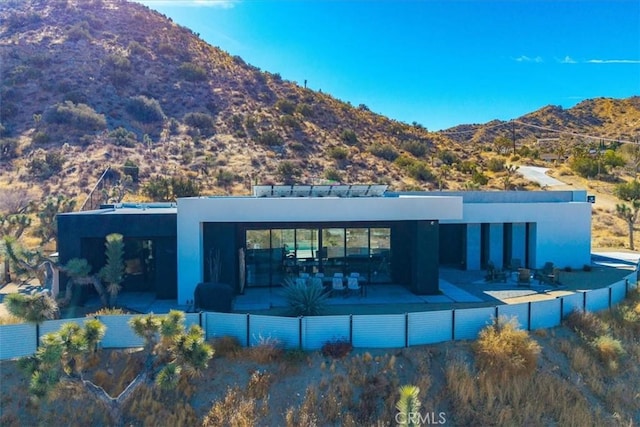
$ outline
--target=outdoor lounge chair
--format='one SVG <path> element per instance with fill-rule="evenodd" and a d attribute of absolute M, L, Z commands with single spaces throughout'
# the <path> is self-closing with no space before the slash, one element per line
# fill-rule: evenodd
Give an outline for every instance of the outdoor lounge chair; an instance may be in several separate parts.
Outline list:
<path fill-rule="evenodd" d="M 358 291 L 362 295 L 362 288 L 359 283 L 358 276 L 353 276 L 353 272 L 352 274 L 347 280 L 347 288 L 349 292 L 350 293 Z"/>
<path fill-rule="evenodd" d="M 518 268 L 518 280 L 517 280 L 519 287 L 520 285 L 529 286 L 531 282 L 531 271 L 528 269 L 524 268 L 520 268 L 519 270 Z"/>
<path fill-rule="evenodd" d="M 332 289 L 331 294 L 332 296 L 338 293 L 344 294 L 346 290 L 346 287 L 344 286 L 343 277 L 342 273 L 335 273 L 333 278 L 332 281 Z"/>

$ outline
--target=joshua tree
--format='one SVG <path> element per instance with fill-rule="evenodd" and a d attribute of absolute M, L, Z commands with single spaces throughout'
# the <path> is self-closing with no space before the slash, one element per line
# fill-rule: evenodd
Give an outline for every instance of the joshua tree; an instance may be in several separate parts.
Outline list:
<path fill-rule="evenodd" d="M 214 350 L 204 340 L 204 332 L 197 324 L 186 330 L 184 324 L 184 313 L 172 310 L 168 315 L 160 316 L 151 314 L 132 318 L 129 323 L 134 332 L 144 340 L 145 362 L 141 371 L 117 397 L 111 397 L 103 388 L 84 378 L 83 373 L 84 361 L 97 349 L 97 345 L 105 335 L 106 327 L 97 319 L 87 320 L 81 327 L 74 323 L 66 323 L 56 332 L 43 336 L 41 345 L 36 355 L 22 360 L 21 364 L 25 367 L 31 379 L 29 391 L 35 397 L 46 398 L 56 385 L 64 382 L 82 387 L 97 401 L 105 406 L 114 426 L 122 424 L 122 410 L 126 402 L 130 400 L 136 390 L 143 385 L 157 386 L 161 389 L 167 389 L 175 386 L 183 373 L 195 375 L 206 368 Z"/>
<path fill-rule="evenodd" d="M 405 427 L 416 427 L 420 426 L 421 422 L 420 412 L 419 412 L 421 404 L 418 398 L 419 392 L 419 387 L 411 385 L 406 385 L 399 388 L 400 396 L 396 406 L 399 412 L 396 421 L 398 422 L 398 426 Z"/>
<path fill-rule="evenodd" d="M 629 234 L 629 245 L 631 250 L 635 250 L 634 245 L 634 227 L 637 220 L 640 209 L 640 200 L 632 200 L 631 203 L 631 207 L 626 204 L 616 204 L 616 215 L 625 220 L 628 226 Z"/>
<path fill-rule="evenodd" d="M 108 283 L 107 290 L 109 294 L 109 304 L 112 308 L 116 302 L 118 294 L 121 289 L 121 283 L 123 280 L 125 269 L 123 258 L 124 254 L 124 246 L 123 237 L 121 234 L 113 233 L 106 236 L 106 240 L 105 245 L 106 249 L 105 253 L 107 260 L 106 264 L 100 271 L 99 275 L 104 281 Z"/>
<path fill-rule="evenodd" d="M 6 296 L 6 306 L 8 311 L 14 316 L 31 323 L 39 324 L 46 320 L 54 319 L 59 315 L 58 307 L 55 300 L 46 293 L 37 293 L 33 295 L 28 295 L 17 293 L 13 293 Z"/>
<path fill-rule="evenodd" d="M 99 296 L 104 307 L 108 305 L 105 290 L 99 277 L 90 274 L 92 269 L 91 265 L 87 261 L 86 259 L 74 258 L 67 262 L 67 264 L 59 269 L 69 277 L 67 284 L 65 296 L 61 304 L 67 304 L 72 300 L 74 288 L 77 285 L 83 286 L 88 285 L 93 285 Z"/>

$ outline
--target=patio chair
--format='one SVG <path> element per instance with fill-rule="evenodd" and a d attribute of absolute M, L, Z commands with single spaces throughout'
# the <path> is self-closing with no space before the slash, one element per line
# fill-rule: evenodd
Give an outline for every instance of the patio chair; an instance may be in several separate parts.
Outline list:
<path fill-rule="evenodd" d="M 521 260 L 517 258 L 512 258 L 514 259 L 511 259 L 508 269 L 512 272 L 518 271 L 519 269 L 523 267 L 522 264 Z"/>
<path fill-rule="evenodd" d="M 335 273 L 333 278 L 332 281 L 332 289 L 331 294 L 332 296 L 338 293 L 343 294 L 345 293 L 346 289 L 344 285 L 343 278 L 343 274 L 341 273 Z"/>
<path fill-rule="evenodd" d="M 531 273 L 530 269 L 523 268 L 519 268 L 521 269 L 518 269 L 518 286 L 522 285 L 526 286 L 530 286 Z"/>
<path fill-rule="evenodd" d="M 311 284 L 312 286 L 322 288 L 323 286 L 323 282 L 324 274 L 322 273 L 316 273 L 314 277 L 312 278 L 311 279 Z"/>
<path fill-rule="evenodd" d="M 360 286 L 359 281 L 357 276 L 353 276 L 353 272 L 352 274 L 347 280 L 347 288 L 349 293 L 356 292 L 356 291 L 360 292 L 360 295 L 362 295 L 362 289 L 364 289 Z"/>

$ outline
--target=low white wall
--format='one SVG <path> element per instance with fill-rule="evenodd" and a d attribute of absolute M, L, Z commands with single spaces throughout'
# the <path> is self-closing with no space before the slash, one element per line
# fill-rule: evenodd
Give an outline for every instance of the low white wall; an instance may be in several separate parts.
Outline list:
<path fill-rule="evenodd" d="M 208 339 L 226 336 L 236 337 L 243 346 L 255 346 L 266 340 L 276 340 L 287 348 L 318 349 L 328 340 L 350 340 L 355 348 L 394 348 L 450 341 L 452 337 L 457 340 L 476 339 L 479 331 L 489 324 L 496 315 L 517 318 L 520 327 L 529 330 L 554 327 L 561 324 L 561 320 L 574 310 L 601 311 L 615 305 L 625 298 L 627 291 L 632 291 L 638 286 L 635 272 L 622 280 L 604 288 L 569 295 L 555 299 L 519 304 L 477 308 L 383 315 L 324 316 L 299 318 L 223 313 L 186 313 L 186 327 L 193 324 L 202 326 Z M 48 320 L 38 327 L 32 324 L 0 325 L 0 361 L 31 355 L 36 352 L 38 336 L 57 331 L 63 323 L 75 322 L 81 325 L 87 318 Z M 102 348 L 125 348 L 142 346 L 143 341 L 133 333 L 128 323 L 133 315 L 97 316 L 108 328 L 101 344 Z"/>

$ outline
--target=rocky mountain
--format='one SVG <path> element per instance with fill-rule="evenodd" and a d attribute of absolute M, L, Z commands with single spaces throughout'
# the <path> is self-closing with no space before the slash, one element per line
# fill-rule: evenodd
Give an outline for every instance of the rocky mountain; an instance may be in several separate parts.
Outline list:
<path fill-rule="evenodd" d="M 371 112 L 364 104 L 356 107 L 320 92 L 307 89 L 282 79 L 279 74 L 263 71 L 201 40 L 198 35 L 142 5 L 121 0 L 6 0 L 0 3 L 0 125 L 0 190 L 18 182 L 31 188 L 36 197 L 51 193 L 62 193 L 83 200 L 108 166 L 114 182 L 128 174 L 134 181 L 126 190 L 130 199 L 172 197 L 166 194 L 144 190 L 161 178 L 178 177 L 196 182 L 202 194 L 247 193 L 253 183 L 314 183 L 332 181 L 355 183 L 386 183 L 399 190 L 413 189 L 462 188 L 468 186 L 476 169 L 484 169 L 483 145 L 469 142 L 491 142 L 495 137 L 512 131 L 499 123 L 462 126 L 437 134 L 416 123 L 408 125 Z M 603 99 L 585 101 L 569 111 L 550 106 L 518 119 L 544 126 L 559 126 L 626 137 L 639 134 L 640 98 L 623 100 Z M 498 177 L 488 173 L 486 179 L 472 185 L 484 188 L 502 188 Z M 519 145 L 537 131 L 531 128 L 518 128 Z M 527 183 L 514 180 L 509 185 L 525 188 Z"/>

